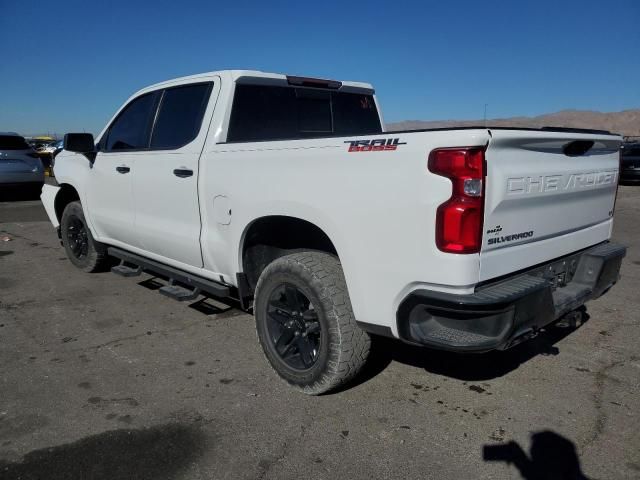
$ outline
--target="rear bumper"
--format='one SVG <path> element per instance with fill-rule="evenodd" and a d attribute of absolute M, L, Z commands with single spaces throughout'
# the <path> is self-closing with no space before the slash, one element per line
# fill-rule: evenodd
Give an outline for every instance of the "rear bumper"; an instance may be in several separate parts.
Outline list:
<path fill-rule="evenodd" d="M 497 282 L 479 287 L 473 294 L 457 295 L 425 290 L 412 291 L 401 303 L 397 312 L 397 324 L 400 337 L 409 342 L 449 350 L 472 352 L 480 352 L 508 348 L 533 335 L 539 329 L 604 293 L 617 282 L 622 260 L 626 253 L 626 247 L 607 242 Z"/>

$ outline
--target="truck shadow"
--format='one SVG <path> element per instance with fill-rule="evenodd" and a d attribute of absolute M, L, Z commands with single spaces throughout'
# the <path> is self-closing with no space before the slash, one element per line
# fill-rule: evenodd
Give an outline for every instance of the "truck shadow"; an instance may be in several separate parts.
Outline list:
<path fill-rule="evenodd" d="M 104 480 L 129 479 L 154 480 L 173 479 L 193 462 L 203 451 L 204 435 L 197 427 L 181 424 L 168 424 L 135 430 L 114 430 L 87 437 L 75 442 L 44 449 L 32 451 L 16 462 L 0 461 L 0 479 L 36 479 L 61 480 L 84 479 Z"/>
<path fill-rule="evenodd" d="M 553 326 L 548 327 L 533 339 L 524 342 L 506 351 L 495 351 L 482 354 L 462 354 L 430 349 L 406 344 L 396 340 L 380 337 L 374 337 L 372 343 L 372 349 L 369 359 L 363 371 L 348 388 L 352 388 L 373 378 L 383 371 L 393 361 L 423 369 L 431 373 L 454 378 L 465 381 L 486 381 L 500 377 L 516 369 L 522 364 L 539 355 L 558 355 L 560 351 L 556 344 L 577 329 L 577 328 Z M 587 321 L 590 316 L 584 311 L 582 324 Z"/>
<path fill-rule="evenodd" d="M 522 364 L 539 355 L 559 355 L 559 349 L 554 345 L 578 328 L 550 325 L 541 331 L 538 336 L 505 351 L 495 351 L 482 354 L 469 354 L 455 353 L 415 346 L 394 339 L 373 336 L 371 351 L 366 365 L 353 381 L 334 391 L 336 393 L 347 390 L 370 380 L 385 370 L 392 361 L 424 369 L 431 373 L 467 381 L 486 381 L 500 377 L 516 369 Z M 238 302 L 229 298 L 218 298 L 209 294 L 189 304 L 189 307 L 207 315 L 243 313 Z M 150 290 L 157 290 L 166 283 L 159 277 L 151 277 L 137 283 Z M 586 308 L 582 307 L 582 326 L 589 318 Z"/>
<path fill-rule="evenodd" d="M 516 467 L 524 480 L 532 480 L 554 479 L 563 480 L 588 480 L 582 471 L 574 443 L 568 439 L 552 431 L 546 430 L 531 434 L 531 448 L 528 456 L 523 449 L 517 442 L 513 441 L 507 443 L 484 445 L 483 450 L 483 457 L 484 461 L 503 462 Z"/>

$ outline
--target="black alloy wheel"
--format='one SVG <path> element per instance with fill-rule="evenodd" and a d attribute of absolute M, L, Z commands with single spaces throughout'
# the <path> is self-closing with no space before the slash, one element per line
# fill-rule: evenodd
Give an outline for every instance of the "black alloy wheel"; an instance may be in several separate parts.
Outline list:
<path fill-rule="evenodd" d="M 65 206 L 60 221 L 60 233 L 63 246 L 69 259 L 73 265 L 86 272 L 94 272 L 106 269 L 109 265 L 109 260 L 106 246 L 94 240 L 84 215 L 83 209 L 79 201 L 73 201 Z"/>
<path fill-rule="evenodd" d="M 312 367 L 317 361 L 321 346 L 321 325 L 319 321 L 317 312 L 305 294 L 295 286 L 289 283 L 283 283 L 276 287 L 270 295 L 267 308 L 267 325 L 269 337 L 273 344 L 275 350 L 282 360 L 290 367 L 297 370 L 306 370 Z"/>
<path fill-rule="evenodd" d="M 347 383 L 360 371 L 368 356 L 370 347 L 370 337 L 356 324 L 339 258 L 331 253 L 302 250 L 276 258 L 264 268 L 256 284 L 254 299 L 254 311 L 257 335 L 265 355 L 271 366 L 280 377 L 293 387 L 309 395 L 320 395 Z"/>
<path fill-rule="evenodd" d="M 70 251 L 76 259 L 81 260 L 87 256 L 89 249 L 88 235 L 86 226 L 82 220 L 76 216 L 70 216 L 66 234 Z"/>

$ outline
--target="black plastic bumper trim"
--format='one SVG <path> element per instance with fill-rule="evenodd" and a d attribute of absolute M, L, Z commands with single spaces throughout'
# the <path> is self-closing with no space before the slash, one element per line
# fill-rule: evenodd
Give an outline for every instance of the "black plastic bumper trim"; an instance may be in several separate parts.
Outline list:
<path fill-rule="evenodd" d="M 368 333 L 375 335 L 391 338 L 395 338 L 390 327 L 358 321 L 355 322 L 360 328 Z"/>
<path fill-rule="evenodd" d="M 401 302 L 396 317 L 399 335 L 404 341 L 454 351 L 478 352 L 508 348 L 543 327 L 582 305 L 587 301 L 599 297 L 618 281 L 622 259 L 626 253 L 626 247 L 609 242 L 605 242 L 568 257 L 576 262 L 575 270 L 570 272 L 570 280 L 561 286 L 556 286 L 555 279 L 544 278 L 544 268 L 540 268 L 484 285 L 471 294 L 458 295 L 422 289 L 412 292 Z M 546 263 L 553 270 L 559 262 L 565 265 L 565 258 Z"/>

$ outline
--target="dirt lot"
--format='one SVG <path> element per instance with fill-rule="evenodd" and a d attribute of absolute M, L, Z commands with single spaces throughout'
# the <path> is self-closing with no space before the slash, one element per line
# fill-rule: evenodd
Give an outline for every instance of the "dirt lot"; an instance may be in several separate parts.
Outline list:
<path fill-rule="evenodd" d="M 640 334 L 638 284 L 640 277 L 640 187 L 621 187 L 616 214 L 615 240 L 630 246 L 619 283 L 608 295 L 588 305 L 589 320 L 577 331 L 556 328 L 508 352 L 475 356 L 459 356 L 410 347 L 391 341 L 375 341 L 372 362 L 356 384 L 335 394 L 314 398 L 295 393 L 271 373 L 257 343 L 252 317 L 228 305 L 215 302 L 181 304 L 159 295 L 149 276 L 125 279 L 109 273 L 88 275 L 77 271 L 67 259 L 38 201 L 11 200 L 0 203 L 0 239 L 7 234 L 12 240 L 0 243 L 0 478 L 101 479 L 310 478 L 314 479 L 431 478 L 541 478 L 538 473 L 555 469 L 574 475 L 580 469 L 589 478 L 640 478 Z"/>

